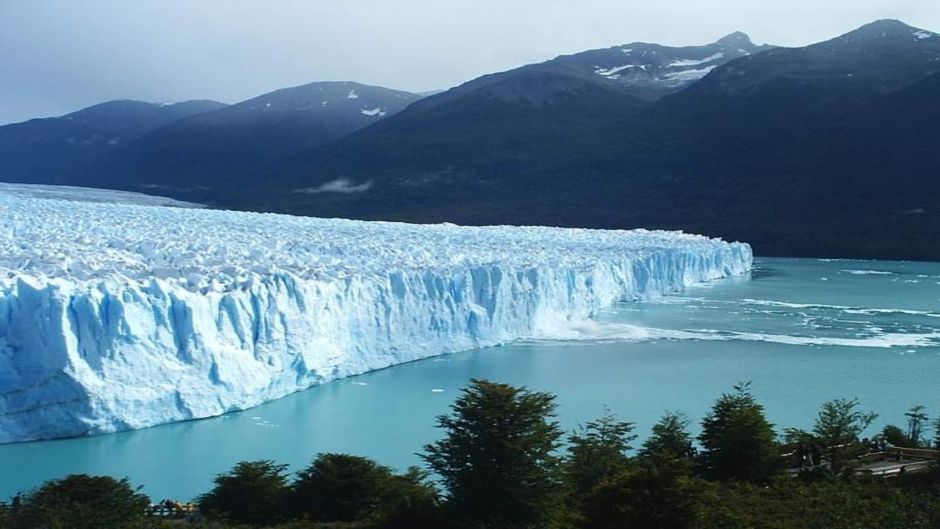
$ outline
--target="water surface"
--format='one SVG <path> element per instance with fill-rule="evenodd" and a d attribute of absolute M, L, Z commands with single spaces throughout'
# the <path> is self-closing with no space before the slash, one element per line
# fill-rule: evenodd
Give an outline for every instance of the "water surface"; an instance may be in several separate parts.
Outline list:
<path fill-rule="evenodd" d="M 913 404 L 925 404 L 934 417 L 940 413 L 940 264 L 778 259 L 758 259 L 751 279 L 737 278 L 687 289 L 682 295 L 644 303 L 622 304 L 603 312 L 593 321 L 572 322 L 540 340 L 440 357 L 334 382 L 246 411 L 221 417 L 99 437 L 0 446 L 0 498 L 70 472 L 126 476 L 154 498 L 188 499 L 211 488 L 211 478 L 243 459 L 274 459 L 297 468 L 308 463 L 317 452 L 334 451 L 365 455 L 398 469 L 420 462 L 415 452 L 438 436 L 433 417 L 446 411 L 459 389 L 475 376 L 557 393 L 561 423 L 568 429 L 602 414 L 605 406 L 636 425 L 641 436 L 666 410 L 679 410 L 698 420 L 716 397 L 739 381 L 749 380 L 772 421 L 782 426 L 809 427 L 820 402 L 837 397 L 860 398 L 865 408 L 882 414 L 878 424 L 903 422 L 903 412 Z"/>

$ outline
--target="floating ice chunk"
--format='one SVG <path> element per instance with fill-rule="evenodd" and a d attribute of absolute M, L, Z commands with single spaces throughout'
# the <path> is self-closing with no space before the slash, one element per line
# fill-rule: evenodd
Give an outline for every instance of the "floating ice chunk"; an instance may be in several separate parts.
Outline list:
<path fill-rule="evenodd" d="M 846 273 L 853 275 L 894 275 L 894 273 L 889 271 L 867 270 L 853 270 L 847 269 L 840 271 Z"/>

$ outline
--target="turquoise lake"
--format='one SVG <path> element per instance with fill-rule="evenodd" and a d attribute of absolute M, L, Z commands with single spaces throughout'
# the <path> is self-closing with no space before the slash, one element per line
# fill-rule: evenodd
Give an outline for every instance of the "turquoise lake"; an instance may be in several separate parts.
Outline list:
<path fill-rule="evenodd" d="M 567 430 L 603 414 L 605 407 L 636 424 L 641 438 L 665 410 L 681 410 L 697 423 L 714 399 L 740 381 L 748 381 L 777 427 L 809 427 L 820 403 L 836 397 L 859 398 L 864 408 L 881 414 L 873 431 L 889 422 L 902 423 L 904 410 L 915 404 L 925 404 L 931 417 L 940 416 L 940 263 L 785 259 L 757 259 L 752 275 L 689 288 L 679 295 L 642 303 L 622 303 L 589 320 L 558 329 L 556 340 L 520 343 L 438 357 L 327 384 L 249 410 L 221 417 L 105 436 L 0 446 L 0 499 L 70 472 L 127 476 L 155 500 L 166 498 L 186 500 L 210 489 L 212 477 L 244 459 L 273 459 L 300 468 L 320 452 L 345 452 L 368 456 L 399 469 L 420 462 L 416 452 L 439 435 L 433 424 L 470 378 L 484 378 L 557 393 L 560 421 Z"/>

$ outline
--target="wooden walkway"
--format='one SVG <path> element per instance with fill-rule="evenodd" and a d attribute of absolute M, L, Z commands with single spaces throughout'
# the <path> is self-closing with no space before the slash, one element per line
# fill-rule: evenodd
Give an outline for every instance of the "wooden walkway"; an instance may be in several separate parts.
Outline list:
<path fill-rule="evenodd" d="M 916 472 L 929 469 L 940 461 L 940 450 L 912 448 L 892 447 L 881 452 L 869 453 L 857 459 L 861 464 L 854 469 L 857 474 L 862 474 L 885 477 L 899 476 L 911 472 Z"/>

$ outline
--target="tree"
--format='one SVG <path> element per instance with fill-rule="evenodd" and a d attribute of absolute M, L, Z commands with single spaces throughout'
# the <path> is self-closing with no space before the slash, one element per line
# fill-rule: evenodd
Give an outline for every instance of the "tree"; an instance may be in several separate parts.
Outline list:
<path fill-rule="evenodd" d="M 477 528 L 513 528 L 550 527 L 556 517 L 560 492 L 559 459 L 553 454 L 559 445 L 561 431 L 554 420 L 555 404 L 553 395 L 486 381 L 474 379 L 452 406 L 450 414 L 437 417 L 437 426 L 446 432 L 443 439 L 426 446 L 422 456 L 432 470 L 440 476 L 449 494 L 448 499 L 455 517 L 460 523 Z"/>
<path fill-rule="evenodd" d="M 940 450 L 940 416 L 934 420 L 933 424 L 934 428 L 934 435 L 933 448 L 939 450 Z"/>
<path fill-rule="evenodd" d="M 626 469 L 630 461 L 628 453 L 632 448 L 629 443 L 637 438 L 632 434 L 634 427 L 633 423 L 619 421 L 609 413 L 599 419 L 589 422 L 569 437 L 568 455 L 565 461 L 565 470 L 566 478 L 576 494 L 584 494 L 603 480 L 611 478 Z"/>
<path fill-rule="evenodd" d="M 269 460 L 240 462 L 229 472 L 216 476 L 214 489 L 199 497 L 198 502 L 201 509 L 211 516 L 231 522 L 255 525 L 266 525 L 282 521 L 287 518 L 286 511 L 289 488 L 286 473 L 287 466 L 278 464 Z"/>
<path fill-rule="evenodd" d="M 765 419 L 763 407 L 757 403 L 750 392 L 750 383 L 735 385 L 733 393 L 722 395 L 713 406 L 711 412 L 702 420 L 702 432 L 698 438 L 704 449 L 700 458 L 704 474 L 711 479 L 759 482 L 768 480 L 779 468 L 779 455 L 772 424 Z"/>
<path fill-rule="evenodd" d="M 883 441 L 892 446 L 899 447 L 910 447 L 909 439 L 906 433 L 899 427 L 895 425 L 886 425 L 881 432 L 880 436 Z"/>
<path fill-rule="evenodd" d="M 793 457 L 788 462 L 789 466 L 798 465 L 804 478 L 810 477 L 821 470 L 823 448 L 818 437 L 812 433 L 799 428 L 787 428 L 784 432 L 784 444 L 781 448 L 782 452 L 793 454 Z"/>
<path fill-rule="evenodd" d="M 366 458 L 352 455 L 327 453 L 318 455 L 311 465 L 299 472 L 292 489 L 291 500 L 294 513 L 320 522 L 348 522 L 377 518 L 385 513 L 414 501 L 422 501 L 427 498 L 415 498 L 416 492 L 427 492 L 422 486 L 423 476 L 413 472 L 405 477 L 395 476 L 390 469 Z"/>
<path fill-rule="evenodd" d="M 910 408 L 905 414 L 908 420 L 908 425 L 907 436 L 911 447 L 917 447 L 922 445 L 923 439 L 923 428 L 928 420 L 928 416 L 924 413 L 925 407 L 922 405 L 917 405 Z"/>
<path fill-rule="evenodd" d="M 652 428 L 651 436 L 646 440 L 640 453 L 641 458 L 656 460 L 671 459 L 690 461 L 694 458 L 695 454 L 692 437 L 688 430 L 689 421 L 684 414 L 676 412 L 667 412 Z"/>
<path fill-rule="evenodd" d="M 382 511 L 378 525 L 383 529 L 413 529 L 430 528 L 439 529 L 448 526 L 439 507 L 439 494 L 437 488 L 429 479 L 429 473 L 416 467 L 412 466 L 402 475 L 393 475 L 384 495 Z"/>
<path fill-rule="evenodd" d="M 677 529 L 691 527 L 697 518 L 704 484 L 691 476 L 693 452 L 692 436 L 687 432 L 688 420 L 680 413 L 666 413 L 652 429 L 652 434 L 645 442 L 635 463 L 627 466 L 617 474 L 602 481 L 584 494 L 577 525 L 589 529 L 621 528 L 625 526 L 662 529 Z"/>
<path fill-rule="evenodd" d="M 123 529 L 141 519 L 150 500 L 131 486 L 127 479 L 116 480 L 110 477 L 82 475 L 68 475 L 63 479 L 50 481 L 19 498 L 11 509 L 9 527 L 13 529 L 34 529 L 39 528 L 60 529 Z"/>
<path fill-rule="evenodd" d="M 821 407 L 814 424 L 813 433 L 818 439 L 833 472 L 840 472 L 847 461 L 865 448 L 859 445 L 859 439 L 863 431 L 868 428 L 877 417 L 875 413 L 858 411 L 859 402 L 855 399 L 836 399 L 824 403 Z"/>

